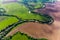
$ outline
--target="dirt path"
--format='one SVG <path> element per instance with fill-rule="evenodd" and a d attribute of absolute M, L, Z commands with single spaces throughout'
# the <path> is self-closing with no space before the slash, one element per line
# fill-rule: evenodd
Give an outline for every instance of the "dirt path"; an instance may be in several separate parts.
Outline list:
<path fill-rule="evenodd" d="M 20 32 L 23 32 L 27 34 L 30 36 L 34 37 L 34 38 L 42 38 L 42 37 L 48 38 L 49 40 L 60 40 L 60 3 L 58 2 L 54 4 L 53 4 L 54 6 L 53 7 L 48 6 L 48 3 L 46 9 L 42 10 L 42 12 L 44 12 L 44 13 L 49 13 L 49 15 L 51 15 L 54 18 L 54 23 L 52 25 L 47 25 L 47 24 L 33 23 L 33 22 L 28 22 L 28 23 L 26 23 L 16 28 L 15 30 L 12 30 L 11 32 L 6 35 L 9 36 L 15 34 L 16 32 L 20 31 Z M 37 11 L 35 10 L 35 11 Z M 41 10 L 40 11 L 41 11 Z"/>

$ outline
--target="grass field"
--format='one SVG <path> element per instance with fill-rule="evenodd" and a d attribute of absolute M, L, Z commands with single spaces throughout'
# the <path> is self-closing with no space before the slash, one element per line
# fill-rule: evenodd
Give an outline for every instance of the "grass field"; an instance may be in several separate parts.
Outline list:
<path fill-rule="evenodd" d="M 47 19 L 45 17 L 38 15 L 30 13 L 29 14 L 28 7 L 27 9 L 24 5 L 16 3 L 12 2 L 14 3 L 1 4 L 4 5 L 2 7 L 6 9 L 6 13 L 4 14 L 15 15 L 23 20 L 26 19 L 31 19 L 42 20 Z M 6 17 L 4 20 L 0 21 L 0 30 L 2 30 L 7 27 L 7 26 L 12 24 L 18 21 L 16 18 L 12 17 Z M 11 39 L 14 40 L 28 40 L 28 38 L 24 35 L 22 35 L 18 33 L 19 34 L 17 34 Z"/>
<path fill-rule="evenodd" d="M 0 21 L 0 30 L 4 29 L 5 28 L 9 26 L 7 25 L 10 25 L 18 21 L 17 20 L 17 19 L 12 17 L 8 17 L 2 21 Z"/>
<path fill-rule="evenodd" d="M 13 36 L 11 40 L 29 40 L 26 35 L 22 35 L 19 33 L 17 33 L 17 34 Z"/>
<path fill-rule="evenodd" d="M 24 5 L 16 3 L 10 3 L 12 4 L 8 4 L 4 6 L 8 11 L 7 13 L 10 14 L 18 16 L 20 18 L 22 18 L 22 20 L 27 19 L 36 19 L 41 20 L 42 18 L 41 19 L 42 16 L 30 13 L 29 15 L 28 7 L 27 9 Z M 12 9 L 13 9 L 13 10 L 12 11 Z"/>
<path fill-rule="evenodd" d="M 30 13 L 29 15 L 28 8 L 27 9 L 24 5 L 16 3 L 12 2 L 14 3 L 10 3 L 2 4 L 3 6 L 2 7 L 6 9 L 7 12 L 5 13 L 11 15 L 15 15 L 23 20 L 26 19 L 32 19 L 43 20 L 45 17 L 38 15 Z M 18 21 L 16 18 L 8 17 L 10 18 L 6 17 L 6 19 L 2 21 L 0 21 L 0 30 L 1 30 L 8 26 L 9 25 Z"/>

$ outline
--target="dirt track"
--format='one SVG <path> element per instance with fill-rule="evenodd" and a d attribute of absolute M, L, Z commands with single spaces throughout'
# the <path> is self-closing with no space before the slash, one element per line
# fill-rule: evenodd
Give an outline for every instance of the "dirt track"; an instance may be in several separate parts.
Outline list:
<path fill-rule="evenodd" d="M 12 30 L 7 36 L 9 36 L 15 34 L 17 31 L 23 32 L 27 34 L 30 36 L 34 37 L 34 38 L 41 38 L 42 37 L 48 38 L 49 40 L 60 40 L 60 3 L 59 2 L 55 3 L 54 7 L 50 7 L 48 8 L 48 4 L 47 6 L 46 9 L 43 10 L 41 11 L 44 11 L 44 14 L 46 12 L 48 13 L 49 12 L 49 15 L 51 15 L 54 18 L 55 21 L 54 22 L 52 25 L 47 25 L 47 24 L 39 24 L 39 23 L 33 23 L 33 22 L 26 23 L 16 28 L 15 30 Z M 49 9 L 47 10 L 47 9 Z M 51 10 L 53 10 L 51 11 Z M 57 10 L 59 10 L 57 11 Z M 54 11 L 52 12 L 52 11 Z M 49 11 L 48 10 L 49 10 Z M 47 11 L 48 11 L 48 12 Z M 54 12 L 55 11 L 55 12 Z"/>

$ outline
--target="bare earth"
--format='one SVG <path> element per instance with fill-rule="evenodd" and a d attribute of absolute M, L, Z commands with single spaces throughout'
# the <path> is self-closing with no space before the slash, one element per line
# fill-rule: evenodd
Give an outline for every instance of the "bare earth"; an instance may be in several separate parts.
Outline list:
<path fill-rule="evenodd" d="M 58 2 L 53 4 L 55 6 L 51 7 L 47 5 L 49 4 L 45 4 L 48 6 L 46 8 L 42 10 L 44 13 L 46 12 L 54 18 L 54 23 L 50 25 L 37 23 L 29 22 L 22 25 L 18 27 L 14 30 L 13 30 L 5 36 L 10 36 L 14 34 L 19 31 L 25 33 L 29 36 L 36 38 L 48 38 L 48 40 L 60 40 L 60 3 Z M 39 10 L 41 11 L 40 8 Z M 35 11 L 36 11 L 36 10 L 35 9 Z M 52 10 L 52 11 L 51 12 L 51 10 Z M 58 11 L 57 12 L 57 10 L 58 10 Z M 48 11 L 50 12 L 47 12 Z"/>

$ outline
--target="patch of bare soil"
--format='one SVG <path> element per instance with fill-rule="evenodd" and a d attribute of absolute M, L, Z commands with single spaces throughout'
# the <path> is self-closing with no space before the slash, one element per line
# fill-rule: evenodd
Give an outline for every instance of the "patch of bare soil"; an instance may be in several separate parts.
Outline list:
<path fill-rule="evenodd" d="M 54 25 L 41 24 L 39 23 L 27 22 L 29 23 L 26 23 L 20 26 L 13 30 L 9 33 L 8 32 L 7 36 L 11 36 L 17 32 L 19 31 L 24 33 L 28 35 L 29 36 L 36 38 L 48 38 L 50 40 L 58 40 L 59 34 L 58 36 L 60 28 L 58 27 L 54 27 Z"/>

